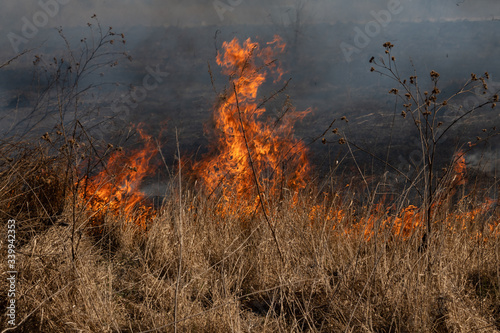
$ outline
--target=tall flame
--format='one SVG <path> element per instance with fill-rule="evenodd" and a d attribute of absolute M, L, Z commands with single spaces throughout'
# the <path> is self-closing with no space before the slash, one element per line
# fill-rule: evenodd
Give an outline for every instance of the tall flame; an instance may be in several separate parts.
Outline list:
<path fill-rule="evenodd" d="M 210 131 L 215 138 L 211 145 L 211 152 L 200 162 L 196 164 L 195 169 L 209 194 L 219 190 L 222 198 L 220 207 L 223 214 L 240 208 L 240 214 L 251 214 L 259 202 L 260 196 L 265 195 L 269 199 L 276 198 L 287 190 L 294 193 L 305 187 L 310 167 L 306 156 L 307 150 L 303 143 L 293 137 L 293 127 L 295 122 L 302 119 L 309 111 L 299 112 L 290 106 L 280 118 L 274 120 L 264 115 L 266 110 L 257 99 L 258 90 L 270 74 L 276 75 L 275 83 L 282 78 L 283 73 L 274 59 L 275 55 L 284 51 L 285 45 L 277 35 L 266 47 L 261 48 L 259 44 L 247 39 L 241 46 L 237 39 L 223 43 L 223 52 L 217 55 L 217 64 L 222 67 L 222 73 L 230 77 L 231 88 L 223 94 L 213 112 L 214 129 Z"/>
<path fill-rule="evenodd" d="M 153 172 L 153 167 L 150 163 L 151 159 L 156 155 L 157 151 L 150 136 L 143 133 L 141 129 L 137 129 L 141 139 L 145 142 L 144 147 L 130 152 L 130 154 L 125 154 L 118 150 L 112 153 L 106 165 L 105 169 L 96 175 L 86 180 L 86 189 L 82 196 L 86 202 L 87 201 L 93 215 L 91 219 L 95 224 L 100 224 L 107 213 L 111 213 L 116 216 L 120 215 L 124 217 L 127 222 L 133 222 L 143 228 L 146 228 L 146 223 L 154 214 L 153 209 L 144 203 L 145 195 L 139 190 L 139 186 L 146 176 Z"/>

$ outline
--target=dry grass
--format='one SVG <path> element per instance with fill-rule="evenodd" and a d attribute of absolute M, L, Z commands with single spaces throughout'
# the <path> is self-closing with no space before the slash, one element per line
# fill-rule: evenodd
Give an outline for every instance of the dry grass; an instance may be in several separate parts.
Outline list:
<path fill-rule="evenodd" d="M 479 226 L 499 217 L 494 213 L 483 214 L 466 223 L 467 227 L 453 231 L 436 221 L 433 234 L 426 251 L 417 251 L 422 240 L 420 231 L 406 240 L 395 237 L 386 229 L 380 230 L 368 241 L 362 233 L 352 231 L 354 221 L 363 223 L 366 210 L 361 207 L 348 208 L 349 200 L 331 202 L 348 213 L 339 220 L 327 219 L 321 212 L 310 217 L 314 199 L 304 194 L 296 203 L 290 197 L 269 212 L 284 259 L 282 261 L 272 234 L 263 218 L 258 215 L 243 221 L 235 216 L 220 217 L 215 214 L 217 198 L 208 200 L 197 192 L 183 189 L 183 204 L 179 205 L 179 191 L 173 190 L 146 231 L 139 230 L 131 224 L 124 224 L 121 217 L 107 216 L 99 236 L 89 230 L 88 215 L 67 200 L 62 212 L 44 212 L 39 208 L 53 203 L 43 202 L 33 203 L 16 213 L 14 190 L 21 197 L 37 200 L 51 191 L 50 183 L 39 184 L 38 190 L 24 189 L 25 183 L 15 181 L 14 172 L 6 172 L 2 174 L 0 198 L 2 218 L 16 217 L 22 242 L 18 242 L 17 320 L 19 332 L 173 332 L 176 325 L 179 332 L 498 332 L 500 328 L 500 241 L 497 230 L 485 231 L 488 241 L 479 240 L 474 236 Z M 182 265 L 179 279 L 179 235 L 175 225 L 182 216 Z M 6 260 L 1 260 L 1 279 L 5 282 Z M 26 178 L 32 168 L 18 167 L 18 171 Z M 43 157 L 29 159 L 32 165 L 47 160 Z M 2 291 L 1 310 L 5 312 L 6 294 Z M 6 258 L 6 246 L 2 245 L 0 258 Z M 7 327 L 6 316 L 1 317 L 1 326 Z M 452 209 L 463 212 L 465 206 L 457 205 Z M 174 324 L 175 299 L 178 322 Z M 47 200 L 57 200 L 61 198 L 47 196 Z"/>

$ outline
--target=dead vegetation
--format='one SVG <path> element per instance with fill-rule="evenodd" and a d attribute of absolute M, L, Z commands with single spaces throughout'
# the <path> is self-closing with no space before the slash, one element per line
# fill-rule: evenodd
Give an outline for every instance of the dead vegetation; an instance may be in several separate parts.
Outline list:
<path fill-rule="evenodd" d="M 19 240 L 17 252 L 18 278 L 18 332 L 60 332 L 73 331 L 96 332 L 155 332 L 172 331 L 237 332 L 495 332 L 500 329 L 500 246 L 497 214 L 490 211 L 456 221 L 460 228 L 450 228 L 446 223 L 437 221 L 433 226 L 435 233 L 426 251 L 419 251 L 421 229 L 409 238 L 395 237 L 391 229 L 373 227 L 374 234 L 368 240 L 364 232 L 354 232 L 353 224 L 368 223 L 365 206 L 348 209 L 350 193 L 343 193 L 343 200 L 324 200 L 320 207 L 311 195 L 285 198 L 282 204 L 269 212 L 283 256 L 282 261 L 271 232 L 261 215 L 243 221 L 236 215 L 217 215 L 217 200 L 198 195 L 185 184 L 180 205 L 178 188 L 173 190 L 145 231 L 121 216 L 107 215 L 99 237 L 88 230 L 89 215 L 83 212 L 75 217 L 71 201 L 67 201 L 62 211 L 56 212 L 51 208 L 65 198 L 56 195 L 63 192 L 61 182 L 42 181 L 52 176 L 32 170 L 49 170 L 46 158 L 35 159 L 36 151 L 29 158 L 31 169 L 15 160 L 2 177 L 0 197 L 2 219 L 17 218 Z M 462 201 L 452 209 L 462 215 L 471 209 L 469 202 Z M 333 218 L 325 216 L 330 208 L 349 212 Z M 485 230 L 481 238 L 477 238 L 477 225 L 495 225 Z M 381 227 L 388 215 L 381 215 L 373 225 Z M 177 228 L 181 217 L 183 248 L 179 247 L 180 236 Z M 5 259 L 2 264 L 2 281 L 7 270 Z M 179 251 L 183 252 L 179 275 Z M 2 245 L 2 257 L 6 257 L 6 247 Z M 2 308 L 4 313 L 6 301 L 3 293 Z M 310 215 L 314 205 L 318 213 Z M 7 327 L 4 315 L 1 326 Z M 177 323 L 173 318 L 177 306 Z"/>
<path fill-rule="evenodd" d="M 118 149 L 94 139 L 77 119 L 70 128 L 61 120 L 56 133 L 49 133 L 32 142 L 2 143 L 0 147 L 0 212 L 2 235 L 7 235 L 7 219 L 16 219 L 16 266 L 17 272 L 16 327 L 8 327 L 6 315 L 0 319 L 3 331 L 32 332 L 424 332 L 498 332 L 500 328 L 500 228 L 498 212 L 492 201 L 485 202 L 485 193 L 475 189 L 465 190 L 469 183 L 456 182 L 457 171 L 429 194 L 434 199 L 420 209 L 412 205 L 409 189 L 390 201 L 384 201 L 383 184 L 375 184 L 370 193 L 353 182 L 345 188 L 346 174 L 333 172 L 320 191 L 312 178 L 292 191 L 290 183 L 283 185 L 273 194 L 257 185 L 271 179 L 259 174 L 249 130 L 245 132 L 240 143 L 243 158 L 248 157 L 252 172 L 242 193 L 219 189 L 219 183 L 207 193 L 184 174 L 183 164 L 177 150 L 178 166 L 171 178 L 168 194 L 154 214 L 139 205 L 135 211 L 121 209 L 129 192 L 129 176 L 139 169 L 126 161 L 111 170 L 109 162 Z M 236 103 L 225 105 L 239 120 L 229 133 L 244 132 L 251 124 L 243 118 L 245 104 L 235 83 L 229 93 Z M 91 202 L 101 187 L 108 190 L 96 206 Z M 0 260 L 1 278 L 5 282 L 8 269 L 6 260 Z M 6 236 L 1 238 L 0 258 L 7 258 Z M 0 312 L 6 313 L 7 295 L 1 292 Z M 94 187 L 88 185 L 96 174 L 104 175 Z M 240 51 L 243 56 L 241 77 L 250 56 Z M 133 214 L 149 213 L 139 224 Z M 241 193 L 248 199 L 241 205 Z M 432 227 L 432 237 L 424 238 Z M 282 158 L 272 162 L 286 164 Z"/>

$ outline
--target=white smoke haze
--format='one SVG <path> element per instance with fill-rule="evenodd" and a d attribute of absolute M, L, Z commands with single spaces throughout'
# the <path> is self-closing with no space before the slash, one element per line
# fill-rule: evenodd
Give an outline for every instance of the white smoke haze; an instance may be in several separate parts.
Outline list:
<path fill-rule="evenodd" d="M 68 27 L 85 25 L 91 15 L 96 14 L 109 25 L 120 26 L 142 25 L 149 26 L 185 26 L 240 24 L 267 24 L 274 18 L 284 18 L 290 15 L 294 17 L 296 8 L 302 8 L 305 23 L 363 22 L 371 20 L 370 11 L 384 9 L 390 1 L 400 2 L 405 11 L 396 20 L 459 20 L 494 19 L 496 15 L 500 15 L 500 2 L 493 0 L 377 0 L 373 1 L 363 0 L 354 2 L 349 0 L 281 0 L 273 1 L 251 0 L 232 1 L 222 0 L 218 3 L 226 4 L 226 10 L 221 21 L 216 9 L 217 1 L 183 0 L 147 0 L 143 1 L 133 0 L 65 0 L 58 15 L 51 19 L 47 27 Z M 16 1 L 2 1 L 2 9 L 0 16 L 2 32 L 20 30 L 22 22 L 20 18 L 24 16 L 29 18 L 40 9 L 38 1 L 20 0 Z M 238 5 L 232 7 L 231 2 Z"/>
<path fill-rule="evenodd" d="M 81 38 L 89 34 L 87 24 L 95 14 L 105 30 L 111 25 L 116 32 L 124 32 L 127 43 L 121 46 L 134 58 L 133 62 L 103 75 L 103 80 L 121 84 L 100 92 L 104 96 L 127 96 L 129 87 L 141 87 L 147 68 L 158 66 L 171 75 L 156 89 L 148 92 L 147 98 L 126 116 L 138 121 L 160 122 L 169 119 L 172 126 L 183 128 L 197 126 L 183 131 L 190 134 L 190 146 L 197 147 L 203 141 L 201 125 L 208 117 L 214 98 L 206 63 L 211 63 L 218 89 L 223 89 L 226 82 L 219 74 L 213 57 L 225 41 L 237 37 L 241 40 L 248 38 L 265 42 L 275 34 L 282 36 L 288 46 L 283 61 L 291 81 L 287 90 L 299 109 L 314 108 L 314 114 L 303 127 L 320 130 L 334 118 L 350 114 L 351 124 L 360 123 L 366 133 L 371 133 L 367 126 L 377 117 L 387 121 L 393 113 L 393 103 L 384 95 L 394 84 L 380 76 L 370 72 L 369 58 L 383 54 L 382 44 L 391 40 L 402 74 L 411 74 L 410 58 L 422 74 L 435 70 L 441 73 L 443 89 L 449 92 L 469 77 L 471 72 L 480 74 L 487 70 L 495 81 L 500 81 L 500 46 L 497 41 L 500 31 L 500 0 L 206 0 L 26 0 L 8 1 L 4 0 L 0 12 L 0 64 L 24 49 L 35 48 L 37 53 L 64 52 L 64 46 L 55 28 L 62 27 L 74 48 Z M 32 53 L 13 63 L 0 79 L 0 111 L 15 107 L 19 101 L 28 101 L 27 87 L 32 83 Z M 105 97 L 112 100 L 104 104 L 101 112 L 107 112 L 115 97 Z M 196 124 L 187 120 L 193 118 L 200 119 Z M 4 124 L 13 117 L 0 119 Z M 317 134 L 311 131 L 306 136 L 313 137 Z"/>

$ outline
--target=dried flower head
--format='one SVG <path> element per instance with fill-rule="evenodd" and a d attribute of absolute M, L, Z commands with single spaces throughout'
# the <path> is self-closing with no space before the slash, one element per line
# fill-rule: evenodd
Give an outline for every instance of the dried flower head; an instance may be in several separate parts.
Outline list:
<path fill-rule="evenodd" d="M 387 42 L 383 44 L 383 48 L 384 47 L 388 49 L 390 49 L 395 46 L 389 42 Z"/>
<path fill-rule="evenodd" d="M 346 143 L 346 140 L 344 138 L 340 138 L 338 141 L 338 143 L 342 145 Z"/>
<path fill-rule="evenodd" d="M 41 139 L 42 139 L 48 142 L 51 142 L 51 139 L 48 132 L 47 132 L 43 135 L 42 135 Z"/>
<path fill-rule="evenodd" d="M 440 74 L 433 70 L 430 72 L 430 75 L 433 80 L 434 79 L 435 79 L 439 78 Z"/>

